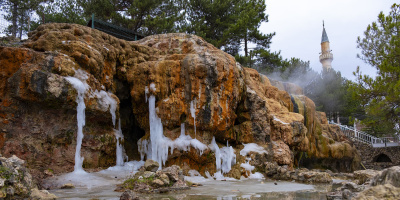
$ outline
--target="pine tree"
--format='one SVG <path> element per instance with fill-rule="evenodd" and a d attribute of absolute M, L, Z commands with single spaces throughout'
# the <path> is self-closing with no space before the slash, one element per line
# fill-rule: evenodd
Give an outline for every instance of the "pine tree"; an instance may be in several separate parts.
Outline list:
<path fill-rule="evenodd" d="M 1 10 L 7 14 L 4 14 L 5 19 L 8 20 L 11 24 L 6 31 L 7 34 L 9 34 L 14 37 L 18 37 L 17 36 L 21 39 L 23 34 L 24 34 L 28 31 L 30 24 L 30 18 L 33 11 L 40 3 L 46 1 L 44 0 L 6 0 L 2 1 L 2 6 Z"/>
<path fill-rule="evenodd" d="M 400 121 L 400 4 L 394 4 L 391 8 L 390 14 L 386 15 L 381 12 L 378 17 L 378 21 L 368 25 L 367 29 L 364 33 L 364 38 L 359 37 L 357 42 L 362 54 L 360 58 L 364 61 L 377 69 L 377 75 L 375 78 L 367 75 L 363 75 L 359 67 L 354 74 L 357 79 L 357 83 L 352 86 L 353 96 L 357 99 L 361 101 L 362 105 L 366 108 L 367 118 L 362 121 L 376 134 L 386 134 L 395 133 L 400 131 L 399 125 Z"/>
<path fill-rule="evenodd" d="M 207 41 L 217 47 L 233 55 L 237 55 L 241 48 L 241 43 L 244 43 L 245 49 L 245 56 L 244 60 L 248 60 L 250 53 L 247 47 L 247 43 L 251 42 L 262 45 L 266 48 L 269 48 L 270 40 L 274 34 L 263 34 L 258 30 L 262 22 L 267 22 L 268 20 L 265 10 L 265 0 L 187 0 L 186 3 L 187 21 L 189 22 L 185 28 L 187 32 L 201 36 Z"/>
<path fill-rule="evenodd" d="M 36 14 L 40 17 L 32 24 L 31 31 L 41 24 L 46 23 L 72 23 L 85 25 L 86 20 L 83 16 L 83 8 L 78 4 L 77 0 L 53 0 L 52 2 L 48 2 L 44 4 L 40 4 L 36 10 Z"/>
<path fill-rule="evenodd" d="M 144 1 L 138 0 L 130 1 L 132 0 L 78 0 L 79 4 L 84 10 L 83 16 L 90 17 L 93 13 L 98 18 L 105 21 L 110 22 L 116 25 L 125 27 L 136 32 L 146 35 L 159 34 L 163 33 L 176 32 L 180 29 L 180 25 L 185 21 L 184 19 L 185 15 L 183 11 L 181 0 L 148 0 Z"/>

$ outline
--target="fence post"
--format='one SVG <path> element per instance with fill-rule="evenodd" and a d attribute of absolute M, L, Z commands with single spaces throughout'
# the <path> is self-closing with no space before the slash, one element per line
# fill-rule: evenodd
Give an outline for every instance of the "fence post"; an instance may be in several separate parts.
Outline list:
<path fill-rule="evenodd" d="M 94 22 L 95 18 L 94 17 L 94 13 L 92 13 L 92 26 L 91 26 L 93 30 L 94 28 Z"/>

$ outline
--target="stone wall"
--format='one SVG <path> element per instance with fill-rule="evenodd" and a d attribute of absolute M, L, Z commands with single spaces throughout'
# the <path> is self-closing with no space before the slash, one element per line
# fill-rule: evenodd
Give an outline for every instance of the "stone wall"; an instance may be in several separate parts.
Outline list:
<path fill-rule="evenodd" d="M 387 147 L 375 148 L 370 145 L 358 142 L 354 143 L 360 156 L 361 156 L 362 164 L 366 167 L 364 168 L 370 169 L 380 170 L 386 168 L 398 165 L 400 165 L 400 146 L 392 147 Z M 360 168 L 363 168 L 361 165 Z"/>

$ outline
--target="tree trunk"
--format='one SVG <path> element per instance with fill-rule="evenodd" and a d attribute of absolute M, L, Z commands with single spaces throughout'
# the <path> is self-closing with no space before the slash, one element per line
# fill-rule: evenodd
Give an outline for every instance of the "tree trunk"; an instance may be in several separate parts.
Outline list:
<path fill-rule="evenodd" d="M 22 11 L 20 20 L 19 33 L 19 38 L 21 41 L 23 32 L 24 25 L 23 22 L 24 24 L 25 18 L 25 13 L 26 12 Z"/>
<path fill-rule="evenodd" d="M 247 32 L 245 35 L 244 41 L 245 39 L 244 43 L 245 47 L 244 52 L 245 50 L 245 57 L 247 58 L 248 57 L 248 53 L 247 40 Z"/>
<path fill-rule="evenodd" d="M 18 1 L 13 1 L 15 2 L 11 2 L 13 3 L 12 14 L 12 36 L 15 37 L 16 37 L 17 31 L 17 25 L 18 5 Z"/>

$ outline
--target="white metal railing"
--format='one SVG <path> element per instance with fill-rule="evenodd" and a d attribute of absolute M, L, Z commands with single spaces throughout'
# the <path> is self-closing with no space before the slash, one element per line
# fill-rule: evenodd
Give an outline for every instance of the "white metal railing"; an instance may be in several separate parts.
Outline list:
<path fill-rule="evenodd" d="M 353 140 L 371 145 L 374 147 L 384 147 L 395 146 L 399 146 L 399 138 L 397 137 L 384 137 L 380 138 L 376 137 L 364 132 L 356 130 L 355 128 L 350 126 L 338 124 L 333 122 L 334 121 L 330 121 L 329 124 L 334 124 L 340 127 L 345 136 Z"/>

